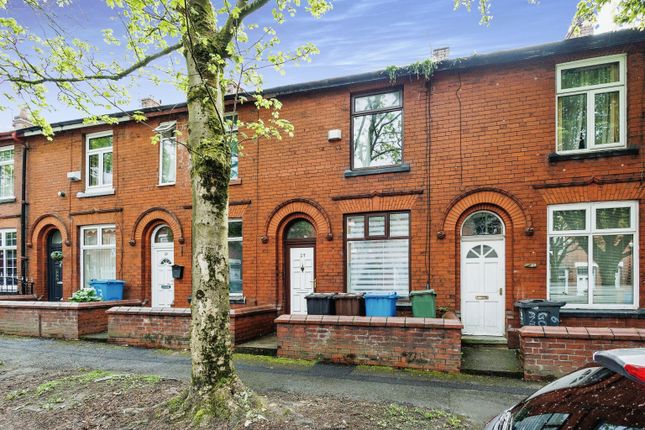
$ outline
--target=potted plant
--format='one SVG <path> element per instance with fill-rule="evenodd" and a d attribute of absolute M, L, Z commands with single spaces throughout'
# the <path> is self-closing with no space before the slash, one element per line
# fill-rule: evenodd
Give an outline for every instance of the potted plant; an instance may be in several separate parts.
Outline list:
<path fill-rule="evenodd" d="M 50 256 L 52 260 L 58 262 L 62 261 L 63 257 L 64 257 L 62 251 L 54 251 L 52 252 L 51 252 Z"/>
<path fill-rule="evenodd" d="M 70 299 L 71 302 L 76 302 L 78 303 L 83 302 L 87 302 L 102 301 L 102 298 L 97 294 L 95 289 L 91 288 L 82 288 L 73 293 Z"/>

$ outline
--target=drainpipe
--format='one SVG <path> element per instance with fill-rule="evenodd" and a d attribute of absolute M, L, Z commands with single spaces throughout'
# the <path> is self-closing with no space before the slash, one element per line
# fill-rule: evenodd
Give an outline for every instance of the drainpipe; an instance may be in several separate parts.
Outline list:
<path fill-rule="evenodd" d="M 18 136 L 17 132 L 15 130 L 12 134 L 13 140 L 18 144 L 22 145 L 23 149 L 22 153 L 21 180 L 21 202 L 20 223 L 21 247 L 20 245 L 21 275 L 26 283 L 27 273 L 26 244 L 27 237 L 27 227 L 26 223 L 27 213 L 27 208 L 28 204 L 26 198 L 27 162 L 28 147 Z"/>

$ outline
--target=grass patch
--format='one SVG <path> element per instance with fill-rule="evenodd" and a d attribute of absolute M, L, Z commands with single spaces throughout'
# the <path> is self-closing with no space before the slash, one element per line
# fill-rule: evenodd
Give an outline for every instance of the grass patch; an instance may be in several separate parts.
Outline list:
<path fill-rule="evenodd" d="M 270 365 L 281 365 L 285 366 L 294 365 L 308 367 L 314 366 L 317 362 L 308 360 L 285 358 L 281 357 L 277 357 L 258 355 L 235 353 L 233 356 L 235 361 L 247 362 L 252 363 L 260 363 Z"/>

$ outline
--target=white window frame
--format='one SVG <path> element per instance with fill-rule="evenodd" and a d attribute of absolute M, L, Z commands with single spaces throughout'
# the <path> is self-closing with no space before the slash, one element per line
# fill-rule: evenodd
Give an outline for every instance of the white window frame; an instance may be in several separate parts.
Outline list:
<path fill-rule="evenodd" d="M 159 178 L 158 185 L 163 186 L 176 185 L 177 169 L 177 145 L 175 132 L 176 128 L 176 121 L 161 123 L 155 130 L 159 135 Z M 169 133 L 173 136 L 165 139 L 172 140 L 174 143 L 174 148 L 175 152 L 173 169 L 175 173 L 175 180 L 166 182 L 163 181 L 163 145 L 164 135 Z"/>
<path fill-rule="evenodd" d="M 238 130 L 238 122 L 239 118 L 237 112 L 227 112 L 224 116 L 225 124 L 228 120 L 232 120 L 233 122 L 231 129 L 229 131 L 226 123 L 225 126 L 227 129 L 227 133 L 235 134 L 237 140 Z M 238 142 L 238 151 L 236 156 L 238 163 L 238 169 L 237 173 L 235 177 L 231 176 L 230 178 L 231 182 L 239 179 L 239 140 Z M 232 160 L 233 154 L 231 150 L 231 168 L 232 166 Z"/>
<path fill-rule="evenodd" d="M 14 151 L 14 157 L 11 158 L 11 160 L 0 161 L 0 168 L 5 166 L 10 165 L 14 166 L 14 159 L 15 155 L 14 146 L 10 145 L 11 146 L 5 146 L 0 148 L 0 152 L 10 151 Z M 12 179 L 11 195 L 1 195 L 2 188 L 0 185 L 0 200 L 4 200 L 15 199 L 15 169 L 14 171 Z"/>
<path fill-rule="evenodd" d="M 555 99 L 556 151 L 559 154 L 585 153 L 626 147 L 627 136 L 626 93 L 627 72 L 626 67 L 626 54 L 619 54 L 556 64 L 556 95 Z M 587 124 L 586 134 L 587 148 L 572 150 L 560 150 L 558 139 L 558 101 L 561 96 L 579 95 L 577 94 L 586 94 Z M 595 120 L 594 116 L 595 94 L 609 92 L 609 90 L 619 91 L 619 142 L 608 144 L 595 145 Z M 574 68 L 603 64 L 619 62 L 619 81 L 606 84 L 601 84 L 565 89 L 561 89 L 561 75 L 562 71 Z"/>
<path fill-rule="evenodd" d="M 86 166 L 85 170 L 86 178 L 86 193 L 91 194 L 91 193 L 112 192 L 114 191 L 114 173 L 115 159 L 113 150 L 114 148 L 114 139 L 112 130 L 88 134 L 86 135 L 85 154 L 85 162 Z M 98 177 L 99 181 L 98 185 L 90 186 L 90 164 L 89 162 L 90 156 L 98 153 L 99 159 L 100 173 Z M 112 153 L 112 173 L 113 175 L 112 182 L 108 184 L 103 184 L 103 158 L 105 153 Z M 89 148 L 90 139 L 105 137 L 107 136 L 112 137 L 112 145 L 109 147 L 91 150 Z"/>
<path fill-rule="evenodd" d="M 229 281 L 229 298 L 242 298 L 244 294 L 243 293 L 244 284 L 243 269 L 243 261 L 244 257 L 243 246 L 243 235 L 244 229 L 243 220 L 240 218 L 232 218 L 228 220 L 228 224 L 234 223 L 238 223 L 242 225 L 242 236 L 237 237 L 228 237 L 226 242 L 240 242 L 242 245 L 242 259 L 240 263 L 241 265 L 240 269 L 242 284 L 242 292 L 238 293 L 230 293 L 230 278 Z"/>
<path fill-rule="evenodd" d="M 631 234 L 634 238 L 634 245 L 632 257 L 633 275 L 633 304 L 593 304 L 593 291 L 595 287 L 595 277 L 594 270 L 589 270 L 588 291 L 588 304 L 567 304 L 564 308 L 571 309 L 639 309 L 639 291 L 640 287 L 639 280 L 640 269 L 639 260 L 639 226 L 638 219 L 639 201 L 604 201 L 602 202 L 589 202 L 572 204 L 550 205 L 547 209 L 548 223 L 547 246 L 547 268 L 546 275 L 547 299 L 551 299 L 550 272 L 550 260 L 548 256 L 550 251 L 550 242 L 552 237 L 577 235 L 588 237 L 589 243 L 587 262 L 587 267 L 593 267 L 588 264 L 594 261 L 593 250 L 593 236 L 605 234 Z M 607 208 L 618 208 L 621 207 L 630 207 L 630 229 L 597 229 L 595 225 L 596 221 L 596 209 Z M 580 230 L 554 231 L 552 223 L 554 211 L 569 210 L 579 210 L 586 209 L 586 229 Z"/>
<path fill-rule="evenodd" d="M 7 277 L 7 251 L 16 251 L 16 280 L 18 277 L 18 266 L 17 243 L 17 229 L 0 229 L 0 235 L 1 241 L 0 250 L 2 250 L 2 258 L 0 259 L 0 263 L 2 266 L 4 276 L 0 282 L 0 287 L 4 292 L 17 291 L 18 285 L 18 280 L 15 285 L 9 285 L 5 282 Z M 16 244 L 11 246 L 7 245 L 7 233 L 12 233 L 16 234 Z"/>
<path fill-rule="evenodd" d="M 88 225 L 80 227 L 79 245 L 80 243 L 80 289 L 85 289 L 84 278 L 84 250 L 89 249 L 116 249 L 116 242 L 117 238 L 116 231 L 116 225 L 112 224 L 99 224 L 95 225 Z M 115 228 L 115 244 L 102 245 L 102 229 Z M 97 229 L 97 245 L 84 245 L 84 232 L 91 229 Z M 115 260 L 115 271 L 116 269 L 116 258 Z"/>

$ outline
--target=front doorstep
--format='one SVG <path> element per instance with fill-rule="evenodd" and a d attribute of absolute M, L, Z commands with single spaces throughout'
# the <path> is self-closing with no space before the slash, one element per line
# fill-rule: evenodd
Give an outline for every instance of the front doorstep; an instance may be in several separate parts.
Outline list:
<path fill-rule="evenodd" d="M 14 335 L 51 338 L 78 339 L 82 336 L 107 331 L 107 318 L 106 311 L 110 308 L 116 306 L 132 306 L 141 304 L 139 300 L 119 300 L 115 301 L 76 303 L 72 302 L 16 301 L 0 301 L 0 333 Z"/>

